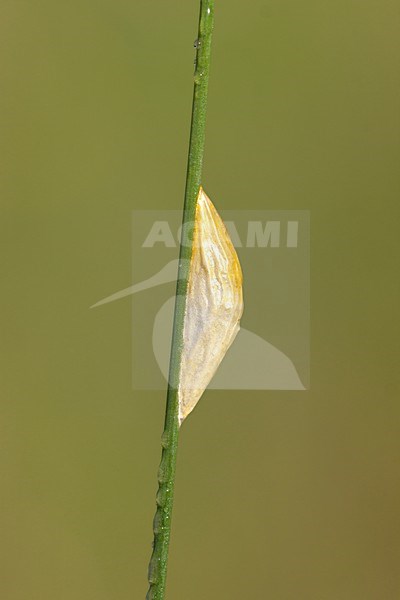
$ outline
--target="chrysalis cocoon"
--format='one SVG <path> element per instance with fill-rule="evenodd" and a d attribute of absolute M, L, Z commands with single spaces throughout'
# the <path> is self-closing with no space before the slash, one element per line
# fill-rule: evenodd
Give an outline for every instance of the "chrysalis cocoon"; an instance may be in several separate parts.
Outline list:
<path fill-rule="evenodd" d="M 183 334 L 183 345 L 178 392 L 180 425 L 194 408 L 217 369 L 239 330 L 239 321 L 243 312 L 242 273 L 237 254 L 223 222 L 211 201 L 200 187 L 197 202 L 193 235 L 193 248 L 190 265 Z"/>

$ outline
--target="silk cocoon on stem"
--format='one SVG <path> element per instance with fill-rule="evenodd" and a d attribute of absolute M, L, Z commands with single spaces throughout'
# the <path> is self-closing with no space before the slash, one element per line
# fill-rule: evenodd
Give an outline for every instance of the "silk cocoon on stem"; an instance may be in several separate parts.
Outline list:
<path fill-rule="evenodd" d="M 193 248 L 190 264 L 183 332 L 183 349 L 180 368 L 180 379 L 178 388 L 179 410 L 179 423 L 180 425 L 196 405 L 236 336 L 240 328 L 239 322 L 243 312 L 242 272 L 237 254 L 224 224 L 212 202 L 200 186 L 197 202 L 193 234 Z"/>

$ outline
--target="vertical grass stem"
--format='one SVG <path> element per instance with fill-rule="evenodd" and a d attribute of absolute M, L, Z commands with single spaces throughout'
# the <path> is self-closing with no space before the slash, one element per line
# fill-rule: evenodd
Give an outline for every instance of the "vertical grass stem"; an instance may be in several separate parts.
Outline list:
<path fill-rule="evenodd" d="M 194 221 L 197 197 L 201 183 L 204 148 L 208 86 L 212 35 L 214 20 L 214 0 L 201 0 L 198 36 L 195 44 L 196 52 L 192 114 L 183 216 L 182 237 L 180 247 L 180 258 L 178 272 L 168 387 L 165 422 L 162 438 L 162 456 L 158 474 L 159 487 L 156 499 L 157 508 L 154 520 L 154 532 L 153 553 L 150 561 L 148 578 L 150 585 L 146 600 L 164 600 L 171 526 L 175 475 L 179 432 L 178 411 L 178 389 L 183 341 L 183 331 L 186 299 L 192 244 L 182 243 L 188 227 Z"/>

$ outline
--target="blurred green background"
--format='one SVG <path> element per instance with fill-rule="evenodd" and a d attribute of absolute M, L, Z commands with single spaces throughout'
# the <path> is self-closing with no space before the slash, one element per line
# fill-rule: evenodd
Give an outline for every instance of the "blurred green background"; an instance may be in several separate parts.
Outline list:
<path fill-rule="evenodd" d="M 207 392 L 181 434 L 167 599 L 184 600 L 267 598 L 278 600 L 394 600 L 400 597 L 399 458 L 400 454 L 398 274 L 399 164 L 399 3 L 391 0 L 271 1 L 217 3 L 204 174 L 206 188 L 222 209 L 311 209 L 311 392 Z M 131 284 L 131 210 L 143 208 L 181 208 L 184 187 L 198 2 L 66 1 L 3 1 L 0 11 L 1 113 L 1 429 L 0 594 L 6 600 L 123 600 L 144 598 L 165 401 L 163 392 L 133 392 L 131 384 L 131 306 L 129 298 L 94 312 L 87 308 L 97 300 Z"/>

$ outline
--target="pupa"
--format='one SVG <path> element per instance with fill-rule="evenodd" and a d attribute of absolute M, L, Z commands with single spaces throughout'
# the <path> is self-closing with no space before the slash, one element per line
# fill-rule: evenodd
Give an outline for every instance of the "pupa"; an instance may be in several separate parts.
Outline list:
<path fill-rule="evenodd" d="M 178 387 L 179 419 L 180 425 L 196 405 L 235 338 L 240 328 L 240 321 L 243 311 L 243 276 L 238 256 L 225 226 L 214 205 L 201 186 L 196 205 L 193 235 L 193 247 L 190 263 L 183 331 L 183 345 L 180 368 L 180 378 Z"/>

